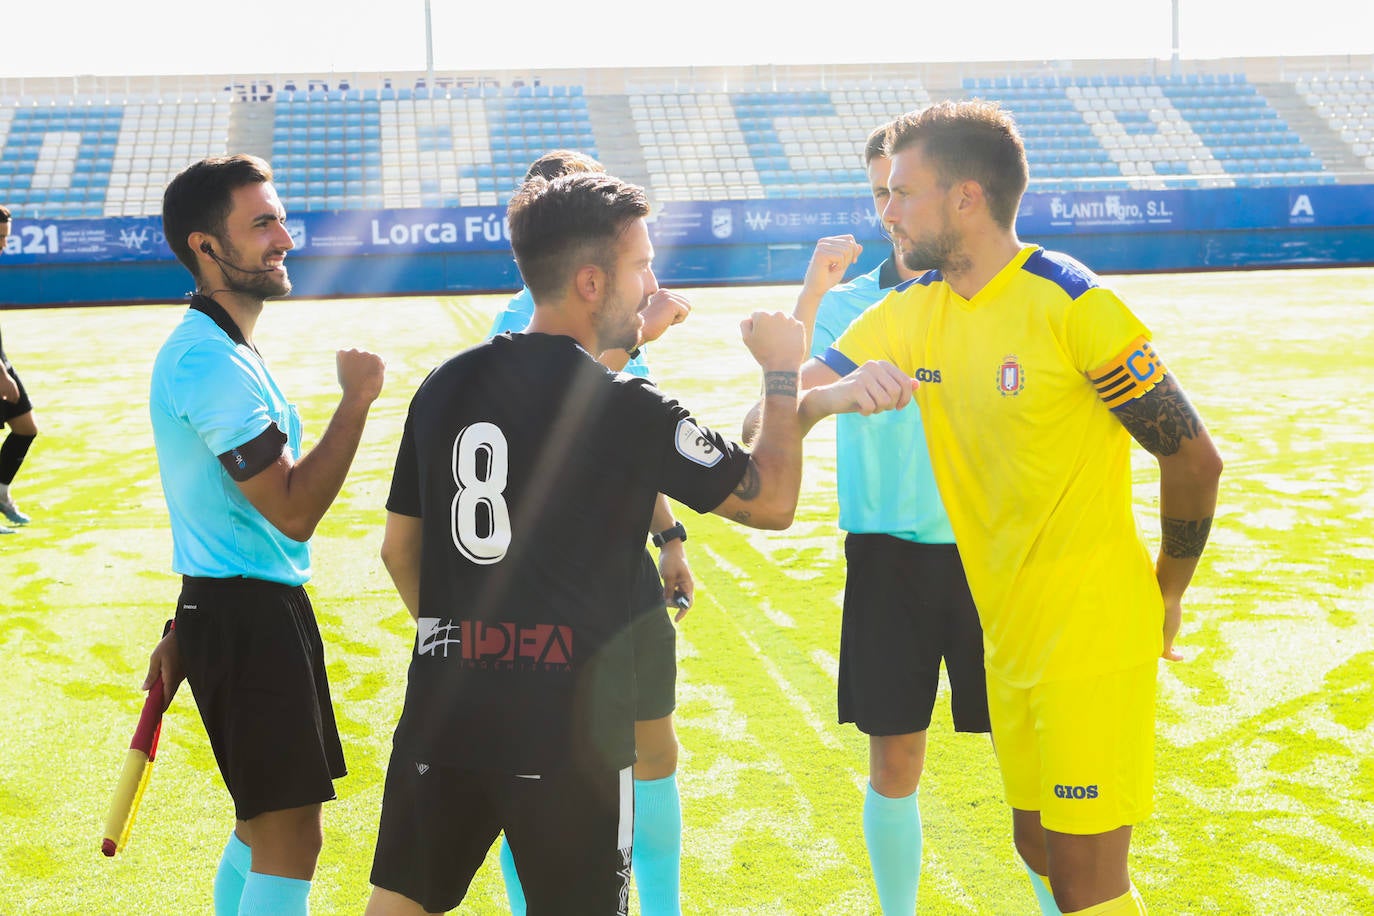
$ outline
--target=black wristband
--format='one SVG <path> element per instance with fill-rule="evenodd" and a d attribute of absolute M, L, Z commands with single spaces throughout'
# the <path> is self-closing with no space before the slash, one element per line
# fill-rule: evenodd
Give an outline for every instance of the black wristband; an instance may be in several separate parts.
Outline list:
<path fill-rule="evenodd" d="M 634 348 L 626 350 L 630 359 L 634 359 L 641 355 L 642 348 L 638 346 L 634 347 Z"/>
<path fill-rule="evenodd" d="M 654 546 L 661 549 L 669 542 L 676 539 L 681 539 L 684 543 L 687 539 L 687 534 L 685 528 L 679 520 L 672 526 L 652 536 L 652 542 Z"/>

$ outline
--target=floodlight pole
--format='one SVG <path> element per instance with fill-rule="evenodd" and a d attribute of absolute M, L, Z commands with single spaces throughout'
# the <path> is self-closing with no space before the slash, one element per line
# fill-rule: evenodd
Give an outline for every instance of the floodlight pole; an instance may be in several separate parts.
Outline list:
<path fill-rule="evenodd" d="M 432 87 L 434 79 L 431 4 L 430 0 L 424 0 L 425 24 L 426 64 L 426 87 Z"/>
<path fill-rule="evenodd" d="M 1171 73 L 1176 76 L 1180 74 L 1180 0 L 1172 0 L 1172 46 Z"/>

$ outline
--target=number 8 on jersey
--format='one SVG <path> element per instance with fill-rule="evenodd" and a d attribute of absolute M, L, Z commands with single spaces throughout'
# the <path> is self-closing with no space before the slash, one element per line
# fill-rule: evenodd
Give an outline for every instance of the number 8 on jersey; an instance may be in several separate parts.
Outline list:
<path fill-rule="evenodd" d="M 455 438 L 453 450 L 453 471 L 457 492 L 452 502 L 451 517 L 452 535 L 455 545 L 465 557 L 476 564 L 487 565 L 498 563 L 505 557 L 511 541 L 509 512 L 503 493 L 507 484 L 508 446 L 502 430 L 492 423 L 480 422 L 466 427 Z"/>

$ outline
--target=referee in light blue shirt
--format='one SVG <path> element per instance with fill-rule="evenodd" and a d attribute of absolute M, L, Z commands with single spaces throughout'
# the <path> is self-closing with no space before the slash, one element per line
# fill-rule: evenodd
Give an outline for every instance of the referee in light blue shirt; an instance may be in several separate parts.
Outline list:
<path fill-rule="evenodd" d="M 256 509 L 233 480 L 285 452 L 294 458 L 302 454 L 302 426 L 296 407 L 289 403 L 261 359 L 223 309 L 206 297 L 197 296 L 158 354 L 151 383 L 151 416 L 173 536 L 173 569 L 183 574 L 208 579 L 254 578 L 292 586 L 305 585 L 311 574 L 310 544 L 287 536 Z M 232 456 L 229 468 L 219 458 L 222 454 Z"/>
<path fill-rule="evenodd" d="M 216 872 L 213 895 L 215 914 L 262 913 L 290 916 L 307 913 L 309 888 L 322 842 L 322 803 L 335 797 L 332 781 L 347 772 L 329 694 L 321 636 L 304 585 L 311 573 L 309 539 L 342 485 L 357 449 L 368 411 L 381 389 L 385 369 L 379 356 L 359 350 L 340 350 L 335 358 L 342 399 L 323 436 L 308 454 L 303 450 L 300 418 L 277 384 L 253 338 L 266 299 L 286 296 L 291 288 L 284 261 L 293 245 L 267 162 L 241 155 L 194 162 L 173 180 L 163 196 L 163 225 L 169 246 L 197 282 L 190 306 L 155 358 L 150 389 L 150 416 L 173 536 L 173 569 L 184 577 L 173 629 L 154 650 L 144 688 L 161 678 L 169 701 L 184 676 L 191 688 L 222 777 L 234 801 L 236 821 Z"/>
<path fill-rule="evenodd" d="M 853 722 L 870 740 L 870 781 L 863 808 L 864 832 L 881 907 L 886 914 L 914 913 L 921 865 L 922 831 L 917 795 L 942 659 L 951 683 L 951 706 L 955 731 L 989 732 L 981 630 L 948 519 L 932 473 L 919 411 L 914 401 L 901 410 L 869 416 L 850 414 L 837 416 L 837 491 L 847 564 L 838 683 L 839 722 Z M 854 319 L 893 290 L 916 281 L 916 272 L 904 267 L 897 249 L 877 269 L 837 286 L 862 249 L 850 235 L 821 239 L 811 260 L 794 314 L 812 331 L 811 360 L 802 370 L 803 388 L 819 383 L 807 373 Z M 887 196 L 886 125 L 870 133 L 863 155 L 876 213 L 881 220 Z"/>

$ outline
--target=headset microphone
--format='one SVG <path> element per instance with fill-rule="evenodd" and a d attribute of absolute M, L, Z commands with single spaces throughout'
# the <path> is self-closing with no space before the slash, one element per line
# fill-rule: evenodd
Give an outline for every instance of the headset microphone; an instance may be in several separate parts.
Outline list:
<path fill-rule="evenodd" d="M 278 268 L 258 269 L 249 269 L 240 267 L 232 262 L 221 258 L 215 253 L 210 243 L 206 241 L 199 246 L 201 251 L 206 254 L 213 260 L 220 265 L 241 273 L 256 274 L 262 274 L 275 272 Z"/>

